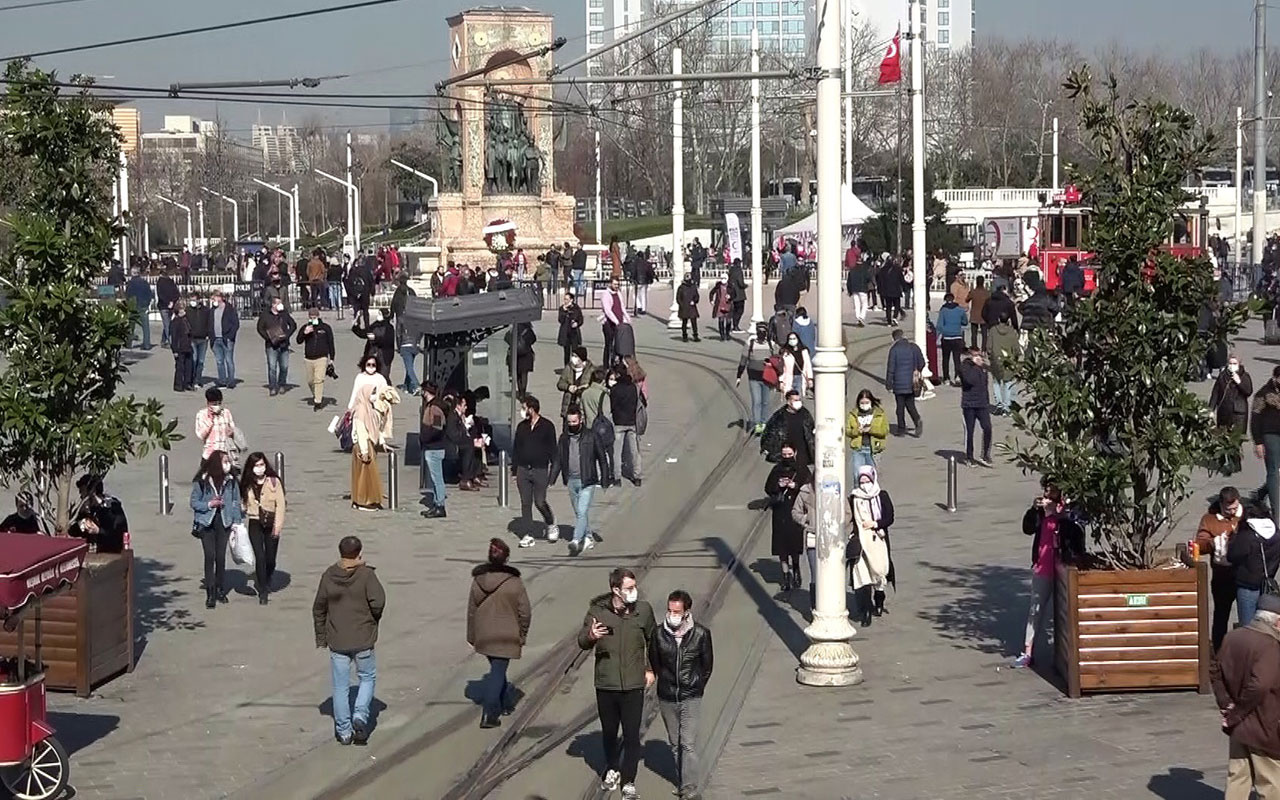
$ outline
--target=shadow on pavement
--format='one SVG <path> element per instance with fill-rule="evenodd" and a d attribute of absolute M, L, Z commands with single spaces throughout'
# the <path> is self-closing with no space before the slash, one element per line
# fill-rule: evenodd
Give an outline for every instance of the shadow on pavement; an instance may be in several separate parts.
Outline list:
<path fill-rule="evenodd" d="M 735 570 L 734 575 L 772 629 L 779 638 L 797 658 L 808 647 L 808 640 L 791 615 L 771 594 L 767 583 L 781 585 L 781 566 L 773 559 L 757 559 L 745 571 L 740 563 Z M 735 555 L 729 544 L 719 537 L 703 538 L 704 545 L 713 552 L 722 564 L 727 565 L 733 562 Z M 758 576 L 758 580 L 751 579 L 752 574 Z"/>
<path fill-rule="evenodd" d="M 594 771 L 598 774 L 603 775 L 605 770 L 605 760 L 603 750 L 603 740 L 598 721 L 593 721 L 594 730 L 577 735 L 569 744 L 566 750 L 567 755 L 581 758 Z"/>
<path fill-rule="evenodd" d="M 1200 770 L 1177 767 L 1169 767 L 1168 774 L 1152 776 L 1146 788 L 1154 795 L 1165 800 L 1220 800 L 1223 796 L 1223 792 L 1203 783 L 1204 775 Z"/>
<path fill-rule="evenodd" d="M 919 566 L 933 573 L 920 581 L 921 585 L 930 585 L 942 591 L 931 592 L 935 604 L 919 610 L 918 615 L 932 624 L 941 637 L 952 642 L 955 647 L 972 649 L 995 655 L 1011 655 L 1020 651 L 1027 611 L 1029 568 L 998 566 L 963 566 L 952 564 L 936 564 L 922 561 Z"/>
<path fill-rule="evenodd" d="M 140 659 L 152 634 L 159 631 L 197 630 L 205 627 L 205 621 L 193 616 L 189 609 L 175 607 L 186 593 L 178 587 L 186 578 L 177 573 L 173 564 L 149 558 L 136 557 L 134 562 L 136 607 L 134 652 L 135 660 Z"/>
<path fill-rule="evenodd" d="M 56 732 L 56 737 L 68 753 L 72 755 L 109 735 L 118 728 L 120 719 L 114 715 L 56 712 L 50 711 L 47 719 Z"/>
<path fill-rule="evenodd" d="M 370 705 L 369 731 L 374 731 L 377 726 L 377 721 L 381 713 L 387 709 L 385 702 L 375 696 Z M 332 719 L 333 715 L 333 698 L 329 695 L 318 707 L 320 714 L 325 717 Z M 350 685 L 349 690 L 349 702 L 354 710 L 358 685 Z M 355 668 L 353 663 L 351 671 L 354 675 Z"/>

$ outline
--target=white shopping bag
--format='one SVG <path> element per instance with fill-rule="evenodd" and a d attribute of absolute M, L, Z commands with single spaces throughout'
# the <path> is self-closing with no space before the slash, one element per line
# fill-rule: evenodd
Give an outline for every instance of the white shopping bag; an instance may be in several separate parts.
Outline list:
<path fill-rule="evenodd" d="M 246 525 L 241 522 L 232 526 L 229 543 L 231 553 L 233 561 L 236 565 L 246 566 L 251 568 L 255 566 L 254 552 L 249 538 Z"/>
<path fill-rule="evenodd" d="M 330 434 L 336 435 L 341 418 L 341 415 L 335 415 L 329 424 L 327 429 Z"/>

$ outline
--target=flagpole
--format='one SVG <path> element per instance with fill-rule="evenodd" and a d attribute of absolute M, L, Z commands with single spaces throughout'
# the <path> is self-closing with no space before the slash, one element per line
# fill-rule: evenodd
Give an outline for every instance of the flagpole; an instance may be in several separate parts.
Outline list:
<path fill-rule="evenodd" d="M 896 207 L 895 256 L 901 263 L 902 251 L 902 139 L 902 85 L 899 79 L 897 93 L 895 97 L 897 124 L 896 158 L 897 164 L 896 188 L 895 192 Z"/>

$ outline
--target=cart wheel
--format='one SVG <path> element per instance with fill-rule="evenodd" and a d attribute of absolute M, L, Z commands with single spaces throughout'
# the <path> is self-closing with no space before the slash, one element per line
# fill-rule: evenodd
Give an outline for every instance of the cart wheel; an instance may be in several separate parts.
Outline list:
<path fill-rule="evenodd" d="M 31 758 L 24 765 L 6 770 L 0 776 L 8 789 L 17 800 L 53 800 L 62 796 L 69 780 L 69 758 L 64 748 L 56 738 L 49 737 L 34 746 Z"/>

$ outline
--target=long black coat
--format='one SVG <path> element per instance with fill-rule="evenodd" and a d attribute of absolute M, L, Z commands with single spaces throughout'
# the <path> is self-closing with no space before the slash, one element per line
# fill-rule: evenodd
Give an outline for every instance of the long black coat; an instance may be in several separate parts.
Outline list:
<path fill-rule="evenodd" d="M 583 323 L 583 314 L 580 306 L 575 303 L 566 308 L 562 306 L 558 311 L 559 330 L 557 337 L 557 344 L 562 347 L 579 347 L 582 343 L 581 327 Z"/>
<path fill-rule="evenodd" d="M 678 310 L 678 315 L 681 320 L 696 320 L 699 316 L 698 306 L 699 298 L 698 286 L 691 282 L 683 282 L 677 290 L 676 299 Z"/>
<path fill-rule="evenodd" d="M 769 498 L 772 511 L 772 530 L 771 551 L 774 556 L 796 556 L 804 553 L 805 537 L 803 527 L 792 518 L 792 507 L 799 492 L 799 487 L 811 481 L 811 476 L 808 468 L 801 464 L 791 463 L 779 463 L 774 465 L 766 481 L 765 490 Z M 785 476 L 793 476 L 793 485 L 788 488 L 780 487 L 779 482 Z"/>
<path fill-rule="evenodd" d="M 1242 365 L 1239 373 L 1240 381 L 1238 385 L 1232 378 L 1230 372 L 1224 369 L 1216 380 L 1209 399 L 1210 408 L 1215 412 L 1217 424 L 1221 426 L 1234 426 L 1241 432 L 1245 431 L 1249 414 L 1249 398 L 1252 394 L 1253 388 L 1251 377 Z"/>

